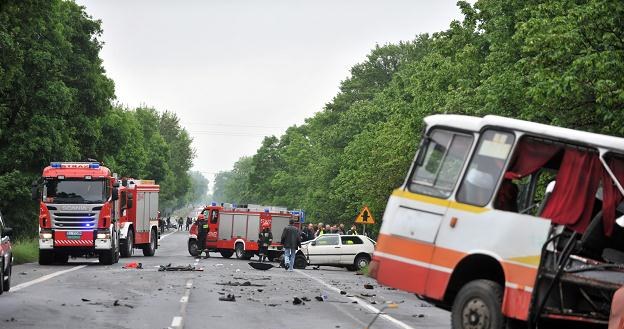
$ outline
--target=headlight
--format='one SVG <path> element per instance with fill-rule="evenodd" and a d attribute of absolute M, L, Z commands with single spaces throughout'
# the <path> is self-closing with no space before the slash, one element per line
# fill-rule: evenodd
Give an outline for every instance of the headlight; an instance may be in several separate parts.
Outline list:
<path fill-rule="evenodd" d="M 41 239 L 52 239 L 52 233 L 41 233 L 40 236 Z"/>
<path fill-rule="evenodd" d="M 98 233 L 96 238 L 99 239 L 108 239 L 110 238 L 110 234 L 108 233 Z"/>

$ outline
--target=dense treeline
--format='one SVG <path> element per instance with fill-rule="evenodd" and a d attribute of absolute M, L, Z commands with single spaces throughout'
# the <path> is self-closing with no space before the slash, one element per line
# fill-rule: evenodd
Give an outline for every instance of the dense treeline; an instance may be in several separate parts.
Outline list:
<path fill-rule="evenodd" d="M 161 186 L 161 207 L 175 208 L 197 197 L 189 172 L 194 154 L 188 133 L 181 127 L 175 114 L 171 112 L 160 113 L 150 108 L 127 109 L 114 105 L 114 83 L 105 74 L 99 54 L 102 44 L 98 39 L 102 32 L 100 22 L 89 17 L 83 8 L 70 1 L 55 0 L 0 1 L 0 208 L 11 226 L 15 227 L 19 234 L 36 234 L 37 204 L 30 199 L 30 184 L 50 161 L 78 161 L 90 158 L 98 159 L 120 175 L 156 180 Z"/>
<path fill-rule="evenodd" d="M 273 204 L 306 209 L 312 221 L 351 222 L 362 205 L 367 204 L 378 218 L 382 215 L 389 193 L 403 181 L 417 146 L 424 116 L 437 113 L 454 113 L 480 116 L 494 114 L 620 136 L 624 135 L 624 2 L 595 0 L 500 1 L 482 0 L 472 5 L 462 1 L 458 2 L 465 19 L 452 22 L 448 30 L 430 35 L 421 35 L 412 41 L 375 47 L 364 62 L 353 66 L 350 77 L 341 83 L 340 91 L 331 102 L 302 125 L 290 127 L 282 137 L 266 137 L 255 155 L 239 159 L 232 171 L 219 173 L 216 178 L 214 196 L 218 201 Z"/>

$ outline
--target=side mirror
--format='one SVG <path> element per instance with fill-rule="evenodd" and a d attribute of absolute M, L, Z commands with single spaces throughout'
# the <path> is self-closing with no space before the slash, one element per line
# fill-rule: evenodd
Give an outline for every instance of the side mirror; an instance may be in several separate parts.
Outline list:
<path fill-rule="evenodd" d="M 115 201 L 119 199 L 119 192 L 118 187 L 113 187 L 112 192 L 111 198 L 113 202 L 114 201 Z"/>
<path fill-rule="evenodd" d="M 2 232 L 2 237 L 11 237 L 13 233 L 13 229 L 9 227 L 5 227 L 3 233 Z"/>
<path fill-rule="evenodd" d="M 422 166 L 424 162 L 428 147 L 430 143 L 430 141 L 429 137 L 423 137 L 421 144 L 418 151 L 418 155 L 416 159 L 416 166 Z"/>
<path fill-rule="evenodd" d="M 131 209 L 133 206 L 133 196 L 132 194 L 128 194 L 127 197 L 127 203 L 126 205 L 127 209 Z"/>
<path fill-rule="evenodd" d="M 311 244 L 312 246 L 316 246 L 317 242 L 316 244 L 316 241 L 312 241 Z"/>
<path fill-rule="evenodd" d="M 33 181 L 32 185 L 31 186 L 31 197 L 33 201 L 37 201 L 39 200 L 38 185 L 36 181 Z"/>

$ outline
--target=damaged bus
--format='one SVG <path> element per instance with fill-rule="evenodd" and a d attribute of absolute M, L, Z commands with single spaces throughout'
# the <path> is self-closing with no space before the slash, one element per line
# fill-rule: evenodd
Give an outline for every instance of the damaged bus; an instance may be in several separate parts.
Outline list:
<path fill-rule="evenodd" d="M 440 307 L 451 309 L 452 328 L 491 329 L 511 327 L 537 328 L 553 323 L 558 327 L 595 327 L 624 328 L 624 196 L 624 138 L 603 135 L 495 116 L 481 118 L 455 115 L 433 115 L 425 119 L 426 129 L 419 149 L 404 184 L 392 193 L 387 204 L 370 272 L 381 284 L 412 292 Z"/>

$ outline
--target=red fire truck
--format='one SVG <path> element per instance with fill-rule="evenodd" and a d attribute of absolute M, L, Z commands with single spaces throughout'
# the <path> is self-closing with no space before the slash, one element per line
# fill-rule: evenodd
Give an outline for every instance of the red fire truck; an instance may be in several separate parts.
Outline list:
<path fill-rule="evenodd" d="M 239 259 L 248 260 L 259 252 L 258 238 L 261 227 L 264 223 L 268 223 L 274 238 L 273 242 L 268 251 L 268 259 L 273 260 L 279 257 L 283 251 L 283 247 L 279 242 L 283 229 L 289 225 L 289 220 L 293 218 L 299 227 L 299 217 L 288 212 L 285 208 L 250 206 L 234 208 L 226 205 L 220 207 L 214 203 L 204 208 L 202 212 L 209 224 L 209 231 L 206 241 L 206 249 L 214 252 L 218 252 L 227 259 L 234 255 Z M 197 240 L 198 227 L 194 222 L 189 233 L 188 248 L 190 255 L 195 256 L 199 255 Z"/>
<path fill-rule="evenodd" d="M 124 179 L 122 181 L 122 186 L 120 190 L 120 208 L 124 209 L 120 217 L 120 251 L 121 257 L 129 257 L 133 255 L 134 249 L 142 249 L 143 256 L 153 256 L 158 246 L 158 232 L 159 214 L 158 210 L 159 192 L 159 186 L 152 180 Z"/>
<path fill-rule="evenodd" d="M 152 237 L 153 222 L 157 224 L 158 190 L 157 185 L 125 180 L 126 186 L 120 186 L 120 180 L 110 170 L 96 162 L 54 162 L 44 169 L 41 179 L 33 183 L 32 190 L 33 199 L 39 202 L 40 209 L 39 220 L 39 264 L 67 263 L 69 256 L 98 256 L 100 263 L 109 265 L 117 262 L 120 255 L 120 247 L 126 246 L 124 254 L 129 250 L 127 242 L 132 246 L 148 249 L 146 254 L 152 254 L 157 244 Z M 145 220 L 146 213 L 155 220 Z M 138 243 L 135 236 L 142 236 Z M 149 193 L 148 203 L 144 198 Z"/>

